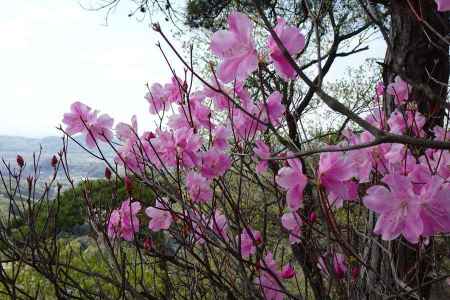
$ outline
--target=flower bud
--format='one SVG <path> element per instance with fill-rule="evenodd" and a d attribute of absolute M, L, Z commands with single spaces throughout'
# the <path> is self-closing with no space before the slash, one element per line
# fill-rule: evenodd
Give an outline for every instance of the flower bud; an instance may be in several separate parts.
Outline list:
<path fill-rule="evenodd" d="M 132 192 L 132 180 L 127 176 L 125 176 L 124 179 L 125 187 L 127 192 L 130 193 Z"/>
<path fill-rule="evenodd" d="M 56 156 L 54 154 L 51 160 L 51 165 L 54 169 L 55 168 L 58 162 L 58 160 Z"/>
<path fill-rule="evenodd" d="M 107 167 L 106 166 L 104 175 L 106 179 L 110 180 L 111 178 L 111 170 Z"/>
<path fill-rule="evenodd" d="M 310 212 L 310 213 L 308 217 L 308 221 L 311 223 L 312 223 L 316 222 L 317 218 L 317 216 L 315 212 L 314 211 Z"/>
<path fill-rule="evenodd" d="M 144 243 L 143 245 L 145 250 L 148 251 L 152 250 L 153 246 L 153 242 L 152 242 L 151 238 L 146 238 L 144 239 Z"/>
<path fill-rule="evenodd" d="M 24 165 L 24 160 L 22 156 L 21 155 L 17 155 L 16 160 L 17 163 L 20 168 L 22 168 Z"/>
<path fill-rule="evenodd" d="M 359 277 L 360 271 L 360 267 L 358 266 L 354 266 L 351 271 L 351 275 L 353 280 L 355 280 Z"/>
<path fill-rule="evenodd" d="M 283 279 L 289 279 L 295 276 L 297 274 L 292 266 L 293 265 L 288 264 L 283 267 L 281 272 L 280 275 Z"/>

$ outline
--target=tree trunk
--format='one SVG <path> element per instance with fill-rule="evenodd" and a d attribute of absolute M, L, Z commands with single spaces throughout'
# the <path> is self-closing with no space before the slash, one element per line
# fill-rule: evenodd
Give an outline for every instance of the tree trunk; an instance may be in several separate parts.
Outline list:
<path fill-rule="evenodd" d="M 447 38 L 450 26 L 448 13 L 438 13 L 435 0 L 391 0 L 389 5 L 391 14 L 391 26 L 390 37 L 391 47 L 386 54 L 383 75 L 385 84 L 393 82 L 395 77 L 399 76 L 413 86 L 409 99 L 417 103 L 418 110 L 426 117 L 425 132 L 430 138 L 433 134 L 432 130 L 434 126 L 443 124 L 447 94 L 447 88 L 449 76 L 449 45 L 443 39 Z M 427 249 L 421 251 L 420 255 L 415 245 L 410 245 L 405 241 L 396 241 L 392 246 L 398 278 L 413 289 L 418 288 L 417 295 L 427 300 L 430 296 L 430 286 L 421 287 L 423 283 L 429 280 L 429 274 L 431 263 L 427 258 Z M 385 101 L 385 112 L 389 115 L 394 107 L 393 99 L 388 97 Z M 377 255 L 381 260 L 379 265 L 383 266 L 388 257 Z M 399 282 L 394 282 L 397 286 Z"/>

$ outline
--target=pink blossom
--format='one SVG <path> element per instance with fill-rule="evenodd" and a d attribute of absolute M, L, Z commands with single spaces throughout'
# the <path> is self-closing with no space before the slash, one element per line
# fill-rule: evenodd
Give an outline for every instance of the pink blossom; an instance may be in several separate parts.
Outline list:
<path fill-rule="evenodd" d="M 342 207 L 344 200 L 352 200 L 356 199 L 358 195 L 357 190 L 357 183 L 351 180 L 356 175 L 352 166 L 343 155 L 341 152 L 328 152 L 320 155 L 319 168 L 319 179 L 322 186 L 326 189 L 329 194 L 329 202 L 337 207 L 337 208 Z"/>
<path fill-rule="evenodd" d="M 370 180 L 370 175 L 372 171 L 374 166 L 376 165 L 376 161 L 373 156 L 373 152 L 375 151 L 375 147 L 369 147 L 361 149 L 349 151 L 347 155 L 347 162 L 352 165 L 353 170 L 354 168 L 355 177 L 357 177 L 360 183 L 369 182 Z M 362 144 L 371 142 L 375 138 L 370 133 L 365 131 L 358 136 L 353 135 L 349 144 L 354 145 Z"/>
<path fill-rule="evenodd" d="M 139 231 L 140 222 L 137 214 L 141 209 L 141 204 L 136 201 L 131 203 L 131 199 L 126 199 L 122 204 L 120 208 L 113 211 L 110 216 L 108 223 L 107 232 L 109 237 L 114 238 L 119 236 L 128 241 L 130 241 L 134 238 L 134 234 Z"/>
<path fill-rule="evenodd" d="M 302 221 L 299 215 L 295 212 L 289 212 L 287 213 L 286 213 L 281 217 L 281 221 L 284 228 L 289 231 L 290 235 L 289 236 L 289 240 L 291 244 L 295 244 L 300 242 L 300 238 L 301 232 Z"/>
<path fill-rule="evenodd" d="M 232 115 L 233 123 L 232 121 L 234 132 L 238 137 L 245 139 L 253 138 L 259 130 L 263 128 L 262 124 L 258 120 L 258 116 L 260 115 L 259 110 L 253 103 L 248 103 L 245 109 L 247 113 L 239 109 L 233 110 Z"/>
<path fill-rule="evenodd" d="M 285 264 L 287 265 L 283 266 L 282 271 L 280 273 L 281 278 L 285 279 L 289 279 L 294 277 L 296 274 L 294 267 L 290 264 Z"/>
<path fill-rule="evenodd" d="M 126 142 L 130 140 L 135 142 L 138 128 L 136 115 L 133 115 L 131 121 L 131 125 L 124 123 L 120 122 L 115 126 L 116 136 L 120 141 Z"/>
<path fill-rule="evenodd" d="M 417 243 L 424 228 L 423 222 L 420 217 L 420 198 L 414 193 L 412 181 L 409 177 L 398 175 L 387 175 L 383 178 L 383 182 L 387 184 L 389 189 L 383 186 L 376 186 L 370 187 L 367 191 L 367 195 L 362 199 L 365 206 L 379 215 L 377 222 L 374 229 L 374 233 L 381 235 L 383 240 L 392 240 L 396 238 L 401 234 L 411 243 Z"/>
<path fill-rule="evenodd" d="M 185 93 L 185 84 L 187 84 L 178 77 L 174 76 L 171 80 L 171 83 L 169 83 L 165 84 L 165 88 L 167 93 L 167 100 L 171 103 L 176 102 L 181 103 L 183 99 L 183 97 Z"/>
<path fill-rule="evenodd" d="M 212 78 L 209 83 L 214 89 L 210 88 L 209 86 L 205 86 L 204 90 L 203 91 L 206 97 L 208 97 L 212 99 L 214 103 L 215 108 L 218 110 L 229 110 L 233 107 L 233 103 L 230 101 L 229 97 L 230 92 L 228 88 L 217 82 L 217 79 L 213 78 Z M 216 90 L 220 90 L 221 91 L 216 91 Z"/>
<path fill-rule="evenodd" d="M 169 117 L 168 124 L 169 127 L 175 130 L 183 127 L 190 128 L 198 128 L 202 127 L 207 129 L 214 128 L 214 125 L 211 121 L 211 112 L 209 108 L 203 104 L 204 96 L 203 92 L 196 91 L 189 95 L 189 99 L 185 105 L 179 106 L 178 113 L 173 115 Z"/>
<path fill-rule="evenodd" d="M 168 95 L 167 91 L 161 84 L 157 83 L 156 83 L 151 86 L 150 90 L 146 95 L 145 97 L 149 103 L 150 104 L 149 111 L 152 114 L 156 114 L 162 111 L 164 111 L 168 109 L 170 105 L 170 103 L 168 99 Z"/>
<path fill-rule="evenodd" d="M 426 119 L 423 115 L 418 112 L 408 111 L 404 114 L 397 110 L 395 110 L 391 115 L 388 120 L 388 124 L 392 133 L 400 134 L 404 133 L 406 129 L 410 129 L 413 133 L 417 135 L 421 133 L 424 125 L 425 125 Z"/>
<path fill-rule="evenodd" d="M 170 226 L 172 224 L 173 220 L 172 216 L 169 210 L 166 208 L 164 202 L 166 201 L 163 199 L 161 200 L 157 199 L 154 207 L 150 207 L 146 208 L 145 213 L 150 219 L 148 226 L 151 231 L 157 232 L 161 230 L 167 230 Z"/>
<path fill-rule="evenodd" d="M 436 140 L 443 141 L 450 139 L 450 132 L 447 130 L 439 126 L 435 126 L 433 129 L 433 132 Z"/>
<path fill-rule="evenodd" d="M 214 129 L 213 134 L 213 147 L 219 150 L 223 150 L 227 149 L 229 145 L 228 140 L 232 133 L 231 129 L 227 127 L 219 126 Z"/>
<path fill-rule="evenodd" d="M 192 171 L 187 174 L 186 179 L 186 185 L 189 195 L 194 203 L 203 203 L 207 202 L 212 199 L 213 193 L 211 189 L 209 181 L 201 175 Z"/>
<path fill-rule="evenodd" d="M 303 200 L 303 192 L 305 187 L 307 183 L 307 177 L 303 174 L 301 161 L 297 159 L 288 159 L 288 166 L 280 169 L 276 178 L 276 183 L 284 189 L 288 191 L 286 197 L 288 208 L 292 211 L 296 211 L 301 207 Z"/>
<path fill-rule="evenodd" d="M 285 107 L 284 106 L 281 102 L 283 97 L 281 93 L 277 91 L 274 91 L 268 98 L 266 103 L 262 103 L 261 102 L 260 109 L 263 113 L 262 112 L 261 120 L 266 123 L 270 123 L 275 125 L 279 125 L 280 120 L 283 115 L 285 111 Z"/>
<path fill-rule="evenodd" d="M 158 131 L 158 137 L 152 140 L 152 146 L 156 149 L 161 160 L 166 166 L 175 167 L 179 162 L 183 167 L 191 168 L 198 164 L 199 161 L 198 152 L 202 144 L 201 137 L 193 132 L 192 128 L 180 128 L 172 132 L 162 131 Z"/>
<path fill-rule="evenodd" d="M 386 125 L 386 120 L 384 111 L 380 108 L 382 107 L 377 106 L 369 111 L 369 113 L 365 118 L 365 120 L 371 124 L 379 129 L 385 129 Z"/>
<path fill-rule="evenodd" d="M 96 119 L 94 123 L 90 125 L 88 130 L 86 133 L 86 143 L 88 147 L 92 148 L 96 147 L 96 141 L 99 140 L 105 142 L 112 141 L 113 135 L 112 131 L 112 127 L 114 122 L 113 119 L 106 114 L 102 114 Z"/>
<path fill-rule="evenodd" d="M 348 268 L 346 260 L 346 258 L 343 254 L 335 252 L 331 253 L 329 253 L 324 256 L 319 256 L 317 266 L 325 275 L 329 276 L 330 271 L 328 266 L 330 265 L 332 267 L 332 271 L 334 275 L 335 275 L 337 279 L 343 279 L 345 276 L 347 272 Z M 328 264 L 326 260 L 331 259 L 331 264 Z"/>
<path fill-rule="evenodd" d="M 90 148 L 96 147 L 96 142 L 99 140 L 105 142 L 111 141 L 113 137 L 112 128 L 114 121 L 108 114 L 104 114 L 97 116 L 98 112 L 96 111 L 92 112 L 90 107 L 80 102 L 76 102 L 71 105 L 71 112 L 64 114 L 63 123 L 67 125 L 66 132 L 69 134 L 73 134 L 80 133 L 84 134 L 86 145 Z"/>
<path fill-rule="evenodd" d="M 345 256 L 339 253 L 334 253 L 333 256 L 333 270 L 335 275 L 337 279 L 344 279 L 347 272 L 347 264 Z"/>
<path fill-rule="evenodd" d="M 268 167 L 268 160 L 271 156 L 271 154 L 269 146 L 265 144 L 262 140 L 258 140 L 255 142 L 256 146 L 253 150 L 255 154 L 259 159 L 259 161 L 256 166 L 256 171 L 259 175 L 260 174 L 266 171 Z"/>
<path fill-rule="evenodd" d="M 297 27 L 287 25 L 286 21 L 281 17 L 277 17 L 277 24 L 274 30 L 284 46 L 292 57 L 302 51 L 305 46 L 305 38 Z M 270 57 L 278 74 L 285 80 L 294 79 L 297 74 L 296 72 L 285 57 L 282 50 L 278 46 L 278 45 L 271 35 L 268 40 L 268 46 L 270 53 Z"/>
<path fill-rule="evenodd" d="M 212 148 L 206 152 L 202 154 L 201 159 L 201 167 L 200 171 L 203 176 L 208 179 L 212 179 L 219 176 L 224 176 L 225 172 L 229 170 L 231 166 L 231 160 L 229 156 L 225 153 L 214 148 Z"/>
<path fill-rule="evenodd" d="M 387 86 L 386 92 L 394 97 L 396 104 L 398 105 L 407 100 L 411 91 L 411 86 L 398 76 L 395 77 L 395 82 L 391 83 Z"/>
<path fill-rule="evenodd" d="M 269 300 L 280 300 L 284 299 L 284 293 L 282 292 L 282 288 L 279 283 L 280 275 L 277 269 L 277 264 L 273 257 L 272 253 L 268 252 L 262 261 L 261 265 L 264 269 L 262 270 L 260 275 L 255 281 L 261 288 L 264 299 Z"/>
<path fill-rule="evenodd" d="M 120 236 L 120 222 L 121 218 L 120 215 L 120 211 L 117 209 L 116 209 L 112 211 L 109 218 L 107 229 L 107 233 L 109 237 L 114 239 L 115 238 L 118 236 Z"/>
<path fill-rule="evenodd" d="M 77 102 L 72 103 L 70 109 L 70 113 L 65 113 L 62 122 L 67 125 L 66 129 L 65 129 L 67 133 L 71 135 L 84 132 L 87 129 L 85 124 L 89 124 L 93 123 L 96 119 L 96 112 L 91 111 L 90 107 L 82 103 L 77 101 Z"/>
<path fill-rule="evenodd" d="M 438 176 L 432 176 L 422 188 L 419 194 L 420 202 L 420 214 L 423 224 L 423 229 L 422 236 L 428 237 L 438 233 L 445 233 L 450 232 L 450 186 L 444 183 L 444 180 Z"/>
<path fill-rule="evenodd" d="M 222 30 L 215 32 L 212 38 L 210 47 L 213 53 L 219 57 L 222 61 L 219 66 L 217 72 L 217 77 L 222 81 L 226 83 L 236 80 L 237 81 L 244 81 L 257 67 L 257 54 L 251 34 L 252 34 L 252 25 L 248 17 L 238 12 L 234 12 L 229 15 L 228 20 L 229 30 Z"/>
<path fill-rule="evenodd" d="M 375 89 L 377 97 L 379 97 L 383 96 L 385 90 L 385 86 L 384 86 L 383 82 L 378 82 L 376 85 Z"/>
<path fill-rule="evenodd" d="M 216 210 L 213 215 L 209 223 L 210 228 L 214 231 L 213 232 L 223 239 L 228 241 L 228 230 L 229 226 L 228 221 L 225 215 L 220 212 L 220 211 Z"/>
<path fill-rule="evenodd" d="M 436 3 L 437 1 L 438 8 L 437 10 L 442 12 L 449 11 L 450 11 L 450 0 L 437 0 Z"/>
<path fill-rule="evenodd" d="M 244 229 L 242 233 L 236 239 L 236 243 L 239 244 L 239 238 L 240 240 L 241 247 L 240 251 L 243 258 L 247 258 L 256 253 L 256 248 L 262 241 L 262 237 L 260 232 L 256 230 L 250 229 Z"/>

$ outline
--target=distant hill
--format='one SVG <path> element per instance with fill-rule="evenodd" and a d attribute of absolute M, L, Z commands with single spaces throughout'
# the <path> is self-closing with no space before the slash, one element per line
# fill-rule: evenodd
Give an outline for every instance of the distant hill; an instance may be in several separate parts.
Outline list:
<path fill-rule="evenodd" d="M 19 154 L 23 156 L 28 166 L 26 173 L 31 171 L 33 153 L 39 153 L 40 147 L 42 147 L 40 169 L 41 177 L 45 178 L 52 175 L 53 171 L 50 163 L 52 156 L 58 153 L 62 148 L 62 138 L 53 136 L 42 138 L 31 138 L 16 136 L 10 136 L 0 135 L 0 159 L 4 159 L 6 162 L 10 162 L 12 166 L 16 166 L 16 156 Z M 103 177 L 105 164 L 99 161 L 86 152 L 74 142 L 69 142 L 68 151 L 69 165 L 71 174 L 75 179 L 79 179 L 87 177 L 92 178 Z M 105 155 L 111 162 L 114 156 L 113 150 L 103 146 L 102 150 Z M 2 162 L 0 168 L 2 171 L 6 170 Z M 81 138 L 77 138 L 77 141 L 84 144 Z"/>

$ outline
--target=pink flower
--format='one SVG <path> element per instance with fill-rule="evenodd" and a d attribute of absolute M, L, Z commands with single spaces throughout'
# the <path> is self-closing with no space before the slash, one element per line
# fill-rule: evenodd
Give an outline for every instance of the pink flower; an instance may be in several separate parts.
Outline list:
<path fill-rule="evenodd" d="M 220 211 L 216 210 L 213 215 L 209 223 L 210 228 L 214 231 L 213 232 L 223 239 L 228 241 L 228 230 L 229 226 L 228 221 L 225 215 L 220 212 Z"/>
<path fill-rule="evenodd" d="M 255 142 L 256 146 L 253 150 L 255 154 L 259 159 L 259 161 L 256 166 L 256 173 L 260 174 L 266 171 L 268 167 L 268 160 L 271 156 L 271 154 L 269 146 L 265 144 L 262 140 L 258 140 Z"/>
<path fill-rule="evenodd" d="M 107 233 L 109 237 L 113 239 L 120 235 L 120 221 L 121 219 L 119 210 L 115 209 L 116 210 L 113 210 L 109 218 L 107 229 Z"/>
<path fill-rule="evenodd" d="M 246 113 L 241 110 L 236 109 L 232 113 L 234 133 L 239 137 L 245 139 L 252 139 L 256 134 L 262 127 L 260 122 L 258 121 L 258 117 L 259 113 L 257 112 L 257 108 L 252 102 L 245 110 L 253 116 L 253 118 Z"/>
<path fill-rule="evenodd" d="M 192 171 L 187 174 L 186 179 L 186 185 L 189 195 L 194 203 L 203 203 L 207 202 L 212 199 L 213 193 L 210 187 L 209 182 L 206 178 L 199 174 Z"/>
<path fill-rule="evenodd" d="M 348 268 L 346 260 L 346 258 L 343 254 L 335 252 L 332 253 L 332 254 L 329 253 L 324 256 L 319 256 L 317 266 L 325 275 L 329 276 L 330 271 L 328 266 L 330 265 L 332 267 L 332 271 L 338 280 L 339 279 L 343 279 L 345 276 L 347 272 Z M 329 265 L 327 262 L 330 256 L 331 255 L 331 262 Z"/>
<path fill-rule="evenodd" d="M 450 0 L 437 0 L 436 3 L 437 1 L 438 8 L 437 10 L 442 12 L 449 11 L 450 11 Z"/>
<path fill-rule="evenodd" d="M 383 96 L 385 90 L 385 86 L 384 86 L 383 82 L 378 82 L 376 85 L 375 89 L 377 97 Z"/>
<path fill-rule="evenodd" d="M 151 219 L 148 225 L 149 229 L 155 232 L 162 230 L 167 230 L 170 226 L 172 224 L 173 220 L 172 216 L 169 210 L 166 208 L 164 202 L 166 201 L 163 199 L 161 200 L 156 200 L 156 203 L 154 207 L 148 207 L 145 211 L 146 215 Z"/>
<path fill-rule="evenodd" d="M 183 97 L 185 93 L 185 85 L 186 83 L 179 78 L 174 76 L 171 80 L 171 83 L 165 84 L 165 88 L 167 93 L 167 98 L 170 103 L 176 102 L 181 103 L 183 99 Z"/>
<path fill-rule="evenodd" d="M 419 135 L 422 131 L 422 129 L 426 122 L 426 118 L 418 112 L 408 111 L 403 114 L 399 111 L 395 110 L 391 115 L 388 120 L 388 124 L 392 133 L 400 134 L 404 133 L 406 129 L 410 129 L 414 134 Z"/>
<path fill-rule="evenodd" d="M 218 110 L 228 110 L 232 108 L 233 104 L 230 100 L 228 96 L 230 93 L 228 88 L 217 82 L 216 78 L 212 78 L 209 83 L 211 87 L 212 85 L 216 90 L 209 87 L 210 86 L 205 86 L 204 90 L 203 90 L 205 95 L 213 100 L 215 108 Z M 221 90 L 223 92 L 217 91 L 215 91 L 217 90 Z"/>
<path fill-rule="evenodd" d="M 395 175 L 387 175 L 383 178 L 383 182 L 387 184 L 389 189 L 383 186 L 373 186 L 367 190 L 367 195 L 362 199 L 365 206 L 380 215 L 374 229 L 374 233 L 381 234 L 383 240 L 392 240 L 396 238 L 401 234 L 411 243 L 417 243 L 424 228 L 423 222 L 420 217 L 420 198 L 414 193 L 413 186 L 411 179 L 405 176 Z"/>
<path fill-rule="evenodd" d="M 244 229 L 242 233 L 236 239 L 236 243 L 239 244 L 239 240 L 240 238 L 241 247 L 240 251 L 243 258 L 247 258 L 256 253 L 256 248 L 262 241 L 262 237 L 260 232 L 256 230 L 250 229 Z"/>
<path fill-rule="evenodd" d="M 347 272 L 347 265 L 345 256 L 339 253 L 334 253 L 333 256 L 333 270 L 335 275 L 337 279 L 344 279 Z"/>
<path fill-rule="evenodd" d="M 198 151 L 202 144 L 201 137 L 194 133 L 192 129 L 183 127 L 178 129 L 173 132 L 161 131 L 158 132 L 158 137 L 152 140 L 153 147 L 157 150 L 159 157 L 166 166 L 175 167 L 179 162 L 183 167 L 192 168 L 199 162 Z"/>
<path fill-rule="evenodd" d="M 277 91 L 274 91 L 268 98 L 266 103 L 261 103 L 260 108 L 262 112 L 261 120 L 266 123 L 272 123 L 270 124 L 278 125 L 280 120 L 283 115 L 285 111 L 285 107 L 284 106 L 281 102 L 283 97 L 281 93 Z"/>
<path fill-rule="evenodd" d="M 285 48 L 286 48 L 291 56 L 295 56 L 297 54 L 302 51 L 305 46 L 305 38 L 297 27 L 287 25 L 285 20 L 281 17 L 277 17 L 277 26 L 274 28 L 275 32 L 280 39 Z M 293 79 L 297 76 L 296 72 L 285 57 L 282 51 L 278 46 L 278 45 L 271 35 L 268 40 L 268 46 L 270 53 L 270 57 L 278 74 L 285 80 Z"/>
<path fill-rule="evenodd" d="M 257 67 L 257 54 L 251 34 L 252 34 L 252 25 L 248 17 L 238 12 L 234 12 L 229 15 L 228 20 L 229 30 L 222 30 L 218 31 L 213 34 L 210 47 L 213 53 L 222 59 L 217 71 L 217 77 L 222 81 L 226 83 L 236 80 L 237 81 L 244 81 Z"/>
<path fill-rule="evenodd" d="M 139 231 L 140 222 L 137 214 L 141 209 L 141 204 L 136 201 L 132 203 L 130 199 L 126 199 L 122 204 L 120 208 L 113 211 L 110 216 L 108 223 L 107 230 L 108 236 L 111 238 L 115 238 L 119 236 L 128 241 L 130 241 L 134 238 L 134 234 Z"/>
<path fill-rule="evenodd" d="M 213 132 L 213 147 L 219 150 L 223 150 L 227 149 L 229 145 L 228 140 L 232 133 L 230 128 L 221 126 L 218 126 Z"/>
<path fill-rule="evenodd" d="M 200 171 L 202 175 L 208 179 L 212 179 L 219 176 L 224 176 L 225 172 L 229 170 L 231 166 L 231 160 L 229 156 L 225 153 L 214 148 L 211 149 L 204 153 L 201 158 L 201 169 Z"/>
<path fill-rule="evenodd" d="M 93 148 L 96 146 L 96 141 L 99 140 L 105 142 L 112 141 L 113 135 L 112 131 L 112 127 L 114 122 L 113 119 L 106 114 L 102 114 L 96 119 L 94 123 L 90 125 L 89 129 L 86 133 L 86 143 L 88 147 Z"/>
<path fill-rule="evenodd" d="M 347 162 L 352 165 L 355 173 L 355 177 L 357 177 L 360 183 L 369 182 L 371 173 L 374 165 L 376 165 L 376 161 L 373 157 L 374 147 L 373 147 L 349 151 L 347 155 Z M 373 141 L 373 135 L 365 131 L 359 136 L 353 135 L 352 139 L 349 143 L 350 145 L 354 145 L 367 143 Z"/>
<path fill-rule="evenodd" d="M 115 126 L 116 136 L 120 141 L 126 142 L 130 140 L 131 141 L 135 141 L 136 139 L 137 132 L 138 128 L 136 115 L 133 115 L 131 121 L 131 125 L 124 123 L 119 123 Z"/>
<path fill-rule="evenodd" d="M 96 119 L 96 112 L 91 111 L 90 107 L 82 103 L 77 101 L 77 102 L 72 103 L 70 109 L 70 113 L 65 113 L 62 122 L 67 125 L 66 132 L 71 135 L 84 132 L 86 129 L 86 124 L 92 124 Z"/>
<path fill-rule="evenodd" d="M 105 142 L 111 141 L 113 137 L 112 128 L 114 121 L 109 115 L 103 114 L 97 117 L 97 111 L 92 112 L 90 107 L 79 102 L 76 102 L 71 105 L 71 112 L 64 114 L 63 123 L 67 124 L 66 132 L 69 134 L 73 134 L 80 133 L 84 134 L 86 145 L 90 148 L 96 147 L 96 142 L 99 140 Z"/>
<path fill-rule="evenodd" d="M 395 102 L 398 105 L 407 100 L 408 100 L 409 94 L 411 91 L 411 86 L 408 84 L 398 76 L 395 77 L 395 82 L 391 83 L 387 86 L 386 92 L 391 95 L 394 96 Z"/>
<path fill-rule="evenodd" d="M 303 192 L 305 187 L 307 183 L 307 177 L 303 174 L 302 169 L 302 165 L 299 159 L 288 159 L 288 167 L 284 167 L 279 170 L 276 179 L 276 183 L 284 189 L 288 191 L 286 197 L 288 208 L 292 211 L 296 211 L 301 207 L 303 200 Z"/>
<path fill-rule="evenodd" d="M 151 86 L 150 90 L 146 95 L 145 97 L 149 103 L 150 104 L 149 111 L 152 114 L 156 114 L 162 111 L 163 111 L 167 110 L 170 105 L 170 103 L 168 99 L 168 94 L 167 92 L 161 84 L 157 83 L 156 83 Z"/>
<path fill-rule="evenodd" d="M 291 244 L 295 244 L 300 242 L 300 238 L 301 232 L 302 221 L 299 215 L 295 212 L 288 212 L 283 215 L 281 219 L 282 224 L 285 229 L 289 231 L 290 235 L 289 236 L 289 240 Z"/>
<path fill-rule="evenodd" d="M 353 166 L 346 160 L 341 152 L 328 152 L 320 155 L 319 168 L 319 179 L 322 186 L 324 186 L 329 194 L 329 200 L 331 204 L 336 206 L 337 208 L 342 207 L 344 200 L 353 200 L 357 198 L 357 183 L 351 180 L 355 175 Z"/>
<path fill-rule="evenodd" d="M 285 264 L 287 265 L 283 266 L 282 271 L 280 273 L 281 278 L 285 279 L 289 279 L 294 277 L 296 274 L 295 270 L 291 264 Z"/>
<path fill-rule="evenodd" d="M 280 275 L 277 269 L 277 264 L 273 257 L 272 253 L 268 252 L 262 261 L 261 265 L 264 269 L 262 270 L 260 275 L 255 281 L 261 288 L 264 299 L 269 300 L 280 300 L 284 299 L 284 294 L 282 288 L 277 280 L 280 280 Z"/>
<path fill-rule="evenodd" d="M 450 232 L 450 186 L 444 183 L 444 180 L 438 176 L 432 176 L 422 188 L 419 194 L 420 202 L 420 214 L 423 224 L 423 229 L 422 236 L 431 236 L 438 233 L 445 233 Z"/>
<path fill-rule="evenodd" d="M 209 108 L 203 104 L 204 96 L 202 92 L 197 91 L 189 95 L 189 99 L 185 105 L 179 106 L 179 113 L 173 115 L 169 117 L 168 124 L 169 127 L 175 130 L 183 127 L 190 128 L 197 128 L 201 127 L 209 129 L 214 127 L 211 121 L 211 112 Z"/>

